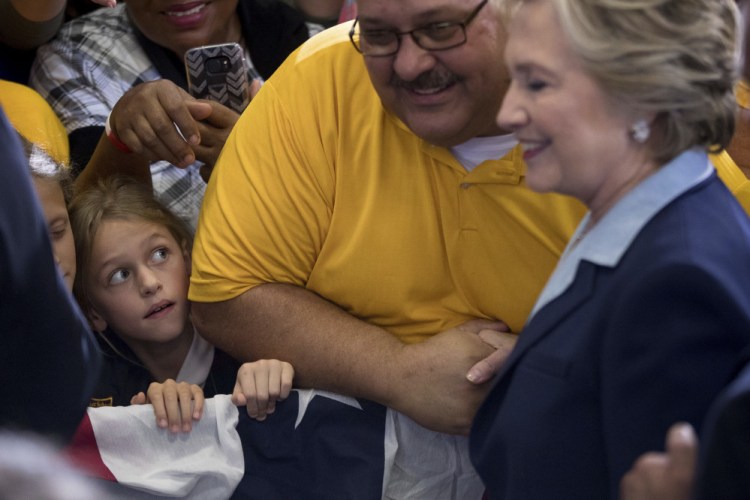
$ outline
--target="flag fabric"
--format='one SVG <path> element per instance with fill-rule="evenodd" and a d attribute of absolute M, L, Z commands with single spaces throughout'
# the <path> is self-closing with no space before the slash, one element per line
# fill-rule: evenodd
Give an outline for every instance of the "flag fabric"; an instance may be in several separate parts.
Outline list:
<path fill-rule="evenodd" d="M 157 427 L 152 405 L 136 405 L 125 407 L 109 407 L 89 408 L 72 441 L 66 450 L 72 462 L 93 476 L 116 483 L 109 488 L 117 493 L 117 498 L 149 498 L 149 494 L 175 497 L 211 499 L 228 498 L 244 474 L 242 449 L 236 428 L 239 413 L 226 395 L 208 400 L 202 420 L 195 422 L 191 434 L 173 434 Z"/>
<path fill-rule="evenodd" d="M 261 422 L 250 418 L 244 408 L 235 407 L 227 394 L 207 399 L 203 416 L 190 433 L 174 434 L 157 427 L 151 405 L 90 408 L 67 452 L 74 463 L 106 484 L 115 497 L 136 499 L 173 497 L 203 499 L 319 499 L 480 500 L 485 489 L 469 461 L 467 439 L 428 431 L 403 415 L 372 402 L 314 390 L 294 390 L 285 401 L 277 403 L 276 412 Z"/>

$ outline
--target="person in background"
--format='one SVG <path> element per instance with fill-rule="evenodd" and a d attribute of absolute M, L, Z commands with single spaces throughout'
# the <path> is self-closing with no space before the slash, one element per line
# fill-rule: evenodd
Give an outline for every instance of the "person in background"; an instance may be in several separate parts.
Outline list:
<path fill-rule="evenodd" d="M 321 26 L 321 28 L 328 28 L 340 22 L 340 17 L 344 4 L 344 0 L 297 0 L 293 1 L 289 0 L 288 2 L 304 14 L 306 19 Z"/>
<path fill-rule="evenodd" d="M 70 6 L 68 0 L 0 0 L 0 45 L 2 52 L 0 59 L 0 79 L 5 79 L 24 84 L 28 83 L 29 73 L 35 54 L 36 48 L 51 39 L 58 31 L 66 16 L 66 11 Z M 80 0 L 92 8 L 97 8 L 105 5 L 111 7 L 115 6 L 115 0 Z"/>
<path fill-rule="evenodd" d="M 64 124 L 70 139 L 71 162 L 80 188 L 95 184 L 98 178 L 117 172 L 132 176 L 152 185 L 158 199 L 194 229 L 205 186 L 201 173 L 202 166 L 206 177 L 238 116 L 236 111 L 213 101 L 197 101 L 188 95 L 183 55 L 191 47 L 237 41 L 243 48 L 250 81 L 267 79 L 289 53 L 308 37 L 309 31 L 301 14 L 282 2 L 223 0 L 197 4 L 128 0 L 111 9 L 100 9 L 65 23 L 56 38 L 38 49 L 29 83 L 49 102 Z"/>
<path fill-rule="evenodd" d="M 117 5 L 117 0 L 67 0 L 65 8 L 65 19 L 68 20 L 73 19 L 93 11 L 102 6 L 113 7 Z"/>
<path fill-rule="evenodd" d="M 71 438 L 83 415 L 98 374 L 100 360 L 93 337 L 84 318 L 55 263 L 47 225 L 32 183 L 28 165 L 17 134 L 0 109 L 0 144 L 5 164 L 0 203 L 0 281 L 3 290 L 0 294 L 0 324 L 3 347 L 0 351 L 0 380 L 4 380 L 0 395 L 6 403 L 0 411 L 0 426 L 14 431 L 25 430 L 39 434 L 57 444 L 63 444 Z"/>
<path fill-rule="evenodd" d="M 556 192 L 576 197 L 589 208 L 534 307 L 489 396 L 478 410 L 470 435 L 471 457 L 492 498 L 557 499 L 618 499 L 620 481 L 638 455 L 662 445 L 664 433 L 675 420 L 701 426 L 711 403 L 730 379 L 739 354 L 750 341 L 750 219 L 715 173 L 706 153 L 726 147 L 734 129 L 738 13 L 732 0 L 649 0 L 633 3 L 610 0 L 520 0 L 507 3 L 509 35 L 504 58 L 513 79 L 497 118 L 499 126 L 512 130 L 524 148 L 527 186 L 538 192 Z"/>
<path fill-rule="evenodd" d="M 44 149 L 21 136 L 34 186 L 46 220 L 55 260 L 66 284 L 68 290 L 72 292 L 76 271 L 75 246 L 67 208 L 72 195 L 73 184 L 68 166 L 53 159 Z"/>

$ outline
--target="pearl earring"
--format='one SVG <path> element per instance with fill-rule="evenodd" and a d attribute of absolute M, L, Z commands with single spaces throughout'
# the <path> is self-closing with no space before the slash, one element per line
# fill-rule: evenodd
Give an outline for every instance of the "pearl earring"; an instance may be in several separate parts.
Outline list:
<path fill-rule="evenodd" d="M 649 139 L 651 131 L 650 127 L 648 123 L 645 119 L 640 119 L 633 124 L 630 129 L 630 134 L 632 139 L 639 143 L 643 144 Z"/>

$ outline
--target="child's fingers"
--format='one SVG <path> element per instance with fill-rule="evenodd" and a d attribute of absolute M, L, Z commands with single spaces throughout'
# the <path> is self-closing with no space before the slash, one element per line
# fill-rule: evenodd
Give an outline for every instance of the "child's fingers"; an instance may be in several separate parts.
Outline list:
<path fill-rule="evenodd" d="M 170 432 L 176 433 L 180 432 L 182 422 L 178 391 L 178 385 L 173 379 L 167 379 L 162 386 L 161 400 L 159 404 L 163 404 Z"/>
<path fill-rule="evenodd" d="M 194 384 L 190 386 L 192 394 L 193 406 L 192 416 L 193 420 L 200 420 L 202 416 L 204 406 L 205 398 L 203 391 L 198 385 Z"/>
<path fill-rule="evenodd" d="M 275 412 L 276 405 L 276 401 L 281 401 L 287 398 L 291 390 L 294 373 L 292 365 L 285 362 L 273 360 L 274 362 L 271 366 L 269 377 L 269 398 L 266 413 L 271 414 Z"/>
<path fill-rule="evenodd" d="M 291 390 L 294 373 L 292 366 L 288 363 L 277 360 L 260 360 L 255 362 L 243 364 L 239 370 L 231 401 L 237 405 L 245 404 L 249 417 L 260 420 L 264 420 L 268 414 L 274 413 L 276 406 L 276 401 L 284 399 L 288 396 Z"/>
<path fill-rule="evenodd" d="M 282 386 L 282 382 L 283 362 L 276 360 L 270 360 L 268 370 L 268 381 L 267 385 L 268 389 L 268 400 L 266 408 L 266 414 L 271 414 L 275 412 L 275 404 L 277 400 L 281 398 Z"/>
<path fill-rule="evenodd" d="M 248 415 L 252 418 L 258 418 L 259 412 L 258 407 L 258 403 L 256 395 L 255 382 L 254 378 L 251 380 L 249 380 L 244 383 L 243 386 L 244 395 L 246 399 L 246 407 Z M 252 385 L 249 383 L 252 382 Z"/>
<path fill-rule="evenodd" d="M 133 405 L 142 405 L 147 403 L 146 395 L 142 392 L 137 393 L 139 394 L 134 395 L 131 399 L 130 404 Z"/>
<path fill-rule="evenodd" d="M 256 395 L 258 414 L 256 418 L 259 420 L 263 420 L 266 418 L 269 400 L 269 378 L 271 378 L 273 371 L 273 364 L 265 360 L 258 361 L 258 362 L 261 369 L 255 371 L 255 383 Z"/>
<path fill-rule="evenodd" d="M 153 383 L 149 385 L 148 394 L 148 400 L 152 404 L 158 428 L 167 428 L 169 424 L 168 422 L 167 413 L 162 393 L 163 384 Z"/>
<path fill-rule="evenodd" d="M 291 391 L 293 382 L 294 374 L 294 369 L 290 363 L 282 362 L 283 363 L 281 375 L 281 386 L 280 391 L 279 400 L 283 400 L 286 399 Z"/>
<path fill-rule="evenodd" d="M 251 418 L 257 418 L 258 414 L 258 409 L 256 395 L 256 389 L 255 372 L 258 367 L 257 362 L 243 363 L 238 371 L 237 379 L 233 395 L 233 402 L 238 405 L 244 405 L 248 414 Z"/>
<path fill-rule="evenodd" d="M 190 432 L 192 427 L 192 407 L 193 391 L 191 385 L 184 382 L 182 382 L 177 385 L 177 391 L 179 414 L 179 420 L 180 420 L 183 432 Z"/>
<path fill-rule="evenodd" d="M 231 398 L 232 403 L 236 406 L 246 406 L 247 402 L 238 376 L 238 379 L 234 387 Z"/>

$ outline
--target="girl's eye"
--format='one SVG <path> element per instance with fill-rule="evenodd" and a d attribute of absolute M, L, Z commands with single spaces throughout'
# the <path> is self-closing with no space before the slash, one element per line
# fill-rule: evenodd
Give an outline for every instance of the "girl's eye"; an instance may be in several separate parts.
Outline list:
<path fill-rule="evenodd" d="M 116 285 L 124 282 L 130 276 L 130 272 L 125 269 L 119 269 L 110 274 L 109 284 Z"/>
<path fill-rule="evenodd" d="M 61 239 L 66 233 L 68 228 L 67 224 L 58 224 L 49 228 L 49 232 L 50 238 L 54 241 Z"/>
<path fill-rule="evenodd" d="M 152 260 L 155 262 L 161 262 L 165 261 L 168 257 L 169 253 L 169 249 L 161 247 L 163 248 L 156 249 L 153 253 L 152 256 Z"/>
<path fill-rule="evenodd" d="M 58 240 L 64 237 L 66 233 L 66 228 L 64 227 L 62 228 L 51 228 L 50 231 L 50 238 L 54 241 Z"/>

